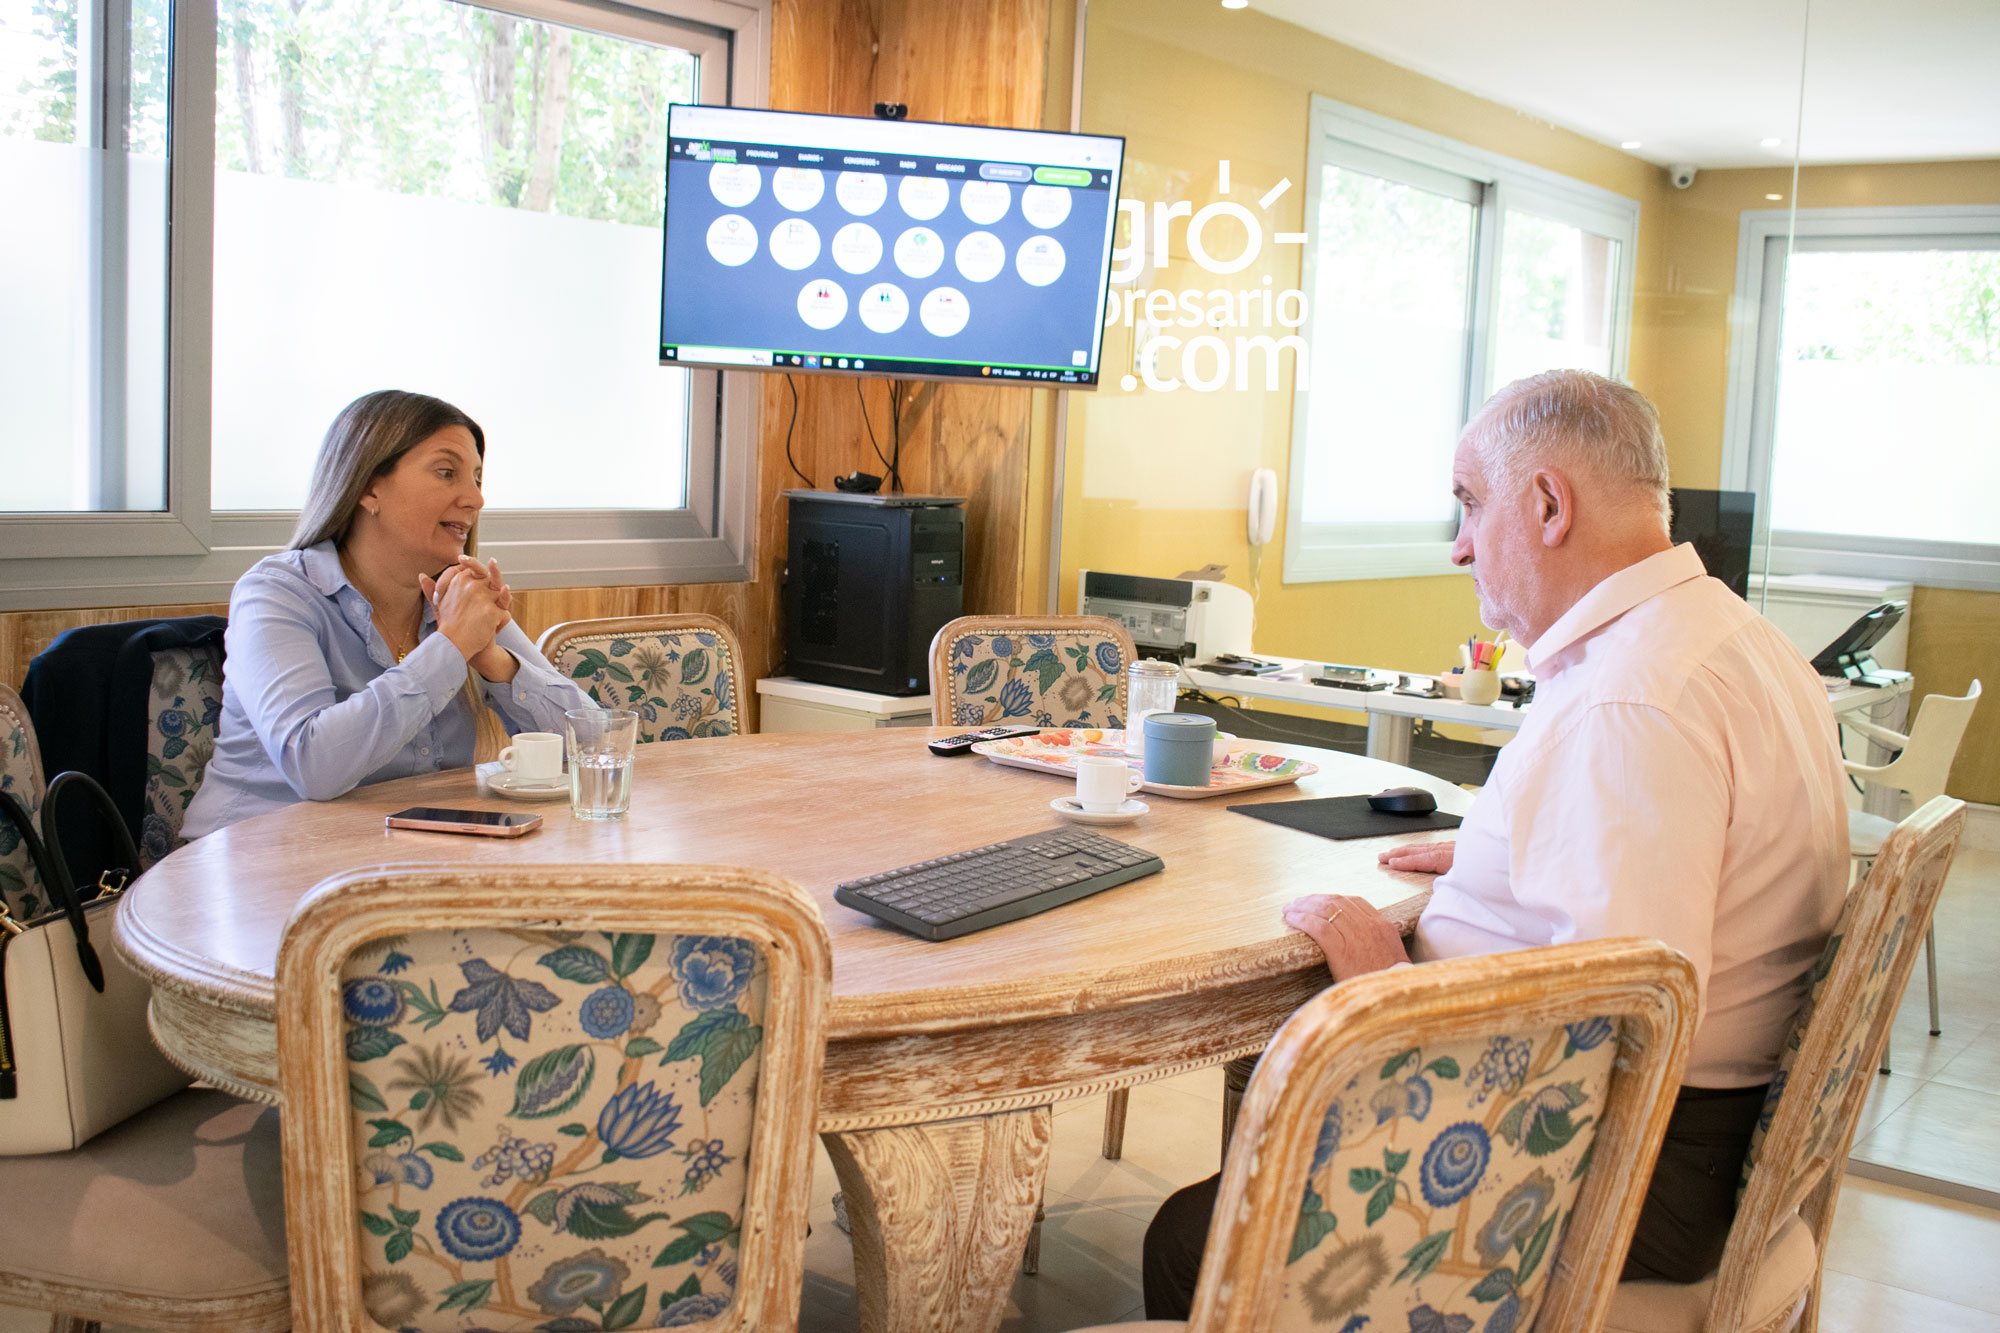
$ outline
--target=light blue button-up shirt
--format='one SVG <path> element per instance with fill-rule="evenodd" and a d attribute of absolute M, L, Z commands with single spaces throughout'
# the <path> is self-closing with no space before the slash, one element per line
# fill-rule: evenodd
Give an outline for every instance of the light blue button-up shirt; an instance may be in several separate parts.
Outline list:
<path fill-rule="evenodd" d="M 456 647 L 437 630 L 434 607 L 425 605 L 418 646 L 399 664 L 372 622 L 372 606 L 347 578 L 331 541 L 266 557 L 235 583 L 230 602 L 222 712 L 216 749 L 181 830 L 189 839 L 300 800 L 331 800 L 360 785 L 471 765 L 476 725 L 461 696 L 468 666 Z M 519 627 L 509 622 L 496 641 L 520 662 L 513 682 L 485 682 L 485 698 L 512 734 L 523 730 L 562 731 L 565 710 L 595 706 L 586 694 L 543 659 Z"/>

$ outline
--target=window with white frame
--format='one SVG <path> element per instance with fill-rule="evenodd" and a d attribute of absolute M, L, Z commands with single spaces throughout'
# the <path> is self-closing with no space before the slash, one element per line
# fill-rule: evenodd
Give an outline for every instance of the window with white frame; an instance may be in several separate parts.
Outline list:
<path fill-rule="evenodd" d="M 219 0 L 0 0 L 0 179 L 28 184 L 0 203 L 0 246 L 36 259 L 0 274 L 0 566 L 0 607 L 219 599 L 244 568 L 288 537 L 322 433 L 342 404 L 376 387 L 415 388 L 453 401 L 481 422 L 489 439 L 482 544 L 522 586 L 746 578 L 755 448 L 754 384 L 656 362 L 666 110 L 675 101 L 760 101 L 768 47 L 768 0 L 658 0 L 643 7 L 570 0 Z"/>
<path fill-rule="evenodd" d="M 2000 489 L 2000 207 L 1823 209 L 1761 210 L 1744 214 L 1740 237 L 1737 308 L 1744 316 L 1734 328 L 1724 485 L 1757 492 L 1760 517 L 1770 526 L 1770 567 L 1777 573 L 1832 573 L 1947 586 L 2000 589 L 2000 526 L 1989 498 Z"/>
<path fill-rule="evenodd" d="M 1457 511 L 1449 492 L 1450 460 L 1460 428 L 1493 388 L 1545 369 L 1576 367 L 1621 376 L 1627 350 L 1638 204 L 1622 196 L 1321 98 L 1313 98 L 1308 168 L 1307 243 L 1302 284 L 1309 301 L 1310 370 L 1295 399 L 1284 576 L 1286 582 L 1447 574 Z"/>

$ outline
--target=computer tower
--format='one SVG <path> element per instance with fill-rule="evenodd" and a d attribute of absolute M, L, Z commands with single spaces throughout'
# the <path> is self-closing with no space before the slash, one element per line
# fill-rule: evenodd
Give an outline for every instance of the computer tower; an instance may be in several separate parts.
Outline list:
<path fill-rule="evenodd" d="M 929 691 L 929 646 L 938 629 L 963 612 L 964 513 L 962 497 L 852 494 L 792 489 L 784 493 L 789 501 L 788 559 L 783 595 L 786 672 L 800 680 L 906 697 Z"/>

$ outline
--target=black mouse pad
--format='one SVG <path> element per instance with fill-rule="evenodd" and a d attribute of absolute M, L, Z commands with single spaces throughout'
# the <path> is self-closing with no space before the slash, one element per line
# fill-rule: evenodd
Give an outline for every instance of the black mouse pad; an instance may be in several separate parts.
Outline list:
<path fill-rule="evenodd" d="M 1414 815 L 1377 811 L 1369 806 L 1367 795 L 1228 806 L 1229 810 L 1269 822 L 1336 840 L 1372 837 L 1420 831 L 1455 828 L 1462 823 L 1460 816 L 1434 811 Z"/>

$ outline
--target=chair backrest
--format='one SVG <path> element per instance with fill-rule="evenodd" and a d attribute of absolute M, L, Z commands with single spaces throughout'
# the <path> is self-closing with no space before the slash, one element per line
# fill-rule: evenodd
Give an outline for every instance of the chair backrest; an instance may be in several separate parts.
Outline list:
<path fill-rule="evenodd" d="M 1963 802 L 1938 797 L 1928 802 L 1890 832 L 1864 882 L 1850 892 L 1813 974 L 1812 988 L 1785 1049 L 1744 1167 L 1746 1184 L 1717 1277 L 1706 1328 L 1722 1333 L 1741 1328 L 1770 1239 L 1796 1211 L 1824 1252 L 1845 1159 L 1895 1014 L 1963 829 Z"/>
<path fill-rule="evenodd" d="M 1230 1148 L 1189 1324 L 1194 1333 L 1299 1329 L 1572 1329 L 1597 1327 L 1613 1293 L 1676 1092 L 1696 1021 L 1696 977 L 1686 958 L 1656 941 L 1613 940 L 1446 961 L 1366 975 L 1334 986 L 1297 1010 L 1266 1049 L 1247 1090 Z"/>
<path fill-rule="evenodd" d="M 1091 616 L 1051 617 L 967 616 L 946 623 L 933 638 L 930 660 L 933 725 L 979 727 L 1008 722 L 1044 726 L 1124 727 L 1127 690 L 1126 670 L 1137 655 L 1130 634 L 1114 619 Z"/>
<path fill-rule="evenodd" d="M 733 632 L 722 620 L 702 613 L 681 614 L 573 621 L 555 625 L 542 635 L 537 647 L 549 661 L 586 690 L 601 705 L 639 712 L 639 743 L 734 735 L 742 731 L 742 655 Z"/>
<path fill-rule="evenodd" d="M 285 928 L 277 968 L 279 1068 L 284 1101 L 284 1179 L 295 1326 L 320 1332 L 682 1326 L 792 1330 L 797 1323 L 814 1128 L 830 995 L 830 943 L 811 898 L 786 880 L 752 871 L 700 866 L 403 866 L 336 876 L 314 889 Z"/>
<path fill-rule="evenodd" d="M 27 710 L 12 688 L 0 683 L 0 789 L 16 797 L 32 820 L 38 818 L 45 787 L 39 747 Z M 0 819 L 0 899 L 15 918 L 24 921 L 43 914 L 50 905 L 25 841 L 11 823 Z"/>
<path fill-rule="evenodd" d="M 1910 792 L 1914 809 L 1943 794 L 1951 768 L 1981 694 L 1981 683 L 1974 679 L 1966 696 L 1926 695 L 1919 705 L 1906 745 L 1895 759 L 1870 776 L 1870 780 Z"/>
<path fill-rule="evenodd" d="M 153 865 L 176 847 L 187 809 L 198 789 L 214 751 L 223 703 L 224 657 L 219 643 L 195 647 L 177 647 L 154 651 L 148 714 L 146 775 L 140 833 L 137 840 L 142 870 Z"/>

